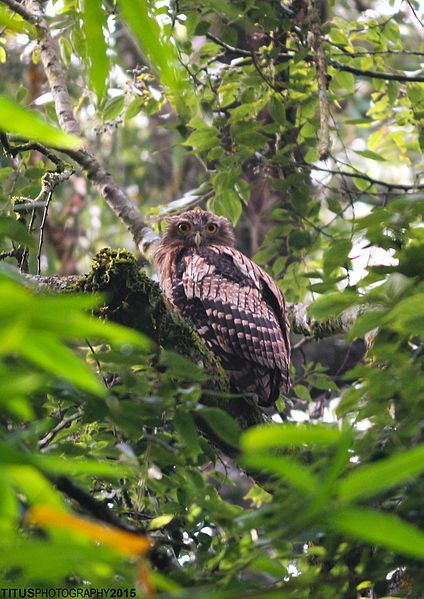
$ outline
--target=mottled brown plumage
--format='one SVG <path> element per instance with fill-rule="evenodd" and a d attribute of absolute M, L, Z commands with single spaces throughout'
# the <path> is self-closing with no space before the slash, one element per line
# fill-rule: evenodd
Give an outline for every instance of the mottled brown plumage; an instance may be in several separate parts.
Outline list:
<path fill-rule="evenodd" d="M 218 357 L 229 374 L 234 392 L 253 394 L 261 405 L 270 405 L 276 401 L 282 386 L 287 388 L 289 381 L 288 371 L 290 356 L 289 331 L 284 296 L 276 284 L 266 272 L 234 247 L 235 237 L 229 220 L 199 209 L 168 218 L 168 227 L 156 253 L 156 260 L 165 294 L 182 316 L 190 320 L 207 346 Z"/>

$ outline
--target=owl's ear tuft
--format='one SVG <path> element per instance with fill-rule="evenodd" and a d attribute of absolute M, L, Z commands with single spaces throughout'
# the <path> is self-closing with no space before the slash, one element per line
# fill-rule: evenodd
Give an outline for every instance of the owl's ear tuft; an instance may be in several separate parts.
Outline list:
<path fill-rule="evenodd" d="M 173 223 L 177 221 L 179 217 L 177 216 L 167 216 L 164 218 L 164 222 L 168 225 Z"/>

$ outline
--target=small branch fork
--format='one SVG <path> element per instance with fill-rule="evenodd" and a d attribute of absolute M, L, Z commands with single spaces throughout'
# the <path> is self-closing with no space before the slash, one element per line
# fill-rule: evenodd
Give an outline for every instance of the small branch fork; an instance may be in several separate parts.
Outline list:
<path fill-rule="evenodd" d="M 55 188 L 61 183 L 69 179 L 74 172 L 72 168 L 61 160 L 52 152 L 41 144 L 37 143 L 24 143 L 17 145 L 12 145 L 9 140 L 6 134 L 0 132 L 0 144 L 3 148 L 6 155 L 15 157 L 20 153 L 27 151 L 37 151 L 45 155 L 56 165 L 57 169 L 54 171 L 47 171 L 43 176 L 41 180 L 41 189 L 35 200 L 19 198 L 15 198 L 13 209 L 19 214 L 27 212 L 31 212 L 30 221 L 28 227 L 29 232 L 31 232 L 36 218 L 36 211 L 41 208 L 44 208 L 40 228 L 40 232 L 37 257 L 37 274 L 41 275 L 41 254 L 44 237 L 44 231 L 50 203 L 52 199 Z M 0 258 L 15 256 L 18 260 L 21 271 L 26 272 L 27 268 L 28 248 L 23 248 L 9 252 L 5 252 Z M 25 222 L 24 216 L 19 217 Z"/>
<path fill-rule="evenodd" d="M 43 175 L 41 188 L 40 192 L 33 202 L 28 202 L 27 209 L 32 211 L 29 227 L 29 231 L 31 232 L 35 219 L 37 207 L 40 206 L 44 208 L 40 229 L 37 257 L 37 274 L 41 275 L 41 255 L 44 237 L 44 231 L 49 207 L 54 191 L 59 184 L 69 179 L 74 172 L 70 167 L 63 170 L 59 170 L 52 172 L 48 171 Z M 24 249 L 25 261 L 28 253 L 28 249 Z M 25 262 L 21 261 L 21 271 L 23 269 Z M 18 204 L 16 205 L 22 208 L 23 204 Z"/>

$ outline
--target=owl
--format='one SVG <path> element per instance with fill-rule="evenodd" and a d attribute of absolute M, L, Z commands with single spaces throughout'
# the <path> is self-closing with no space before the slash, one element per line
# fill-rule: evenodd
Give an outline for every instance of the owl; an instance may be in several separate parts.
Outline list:
<path fill-rule="evenodd" d="M 259 266 L 235 248 L 235 236 L 230 222 L 225 218 L 204 210 L 194 210 L 167 218 L 168 226 L 155 253 L 155 260 L 166 296 L 181 315 L 192 323 L 205 344 L 218 358 L 229 375 L 232 390 L 250 398 L 261 406 L 270 406 L 278 399 L 281 388 L 287 389 L 289 382 L 289 367 L 290 353 L 289 330 L 284 296 L 272 278 Z"/>

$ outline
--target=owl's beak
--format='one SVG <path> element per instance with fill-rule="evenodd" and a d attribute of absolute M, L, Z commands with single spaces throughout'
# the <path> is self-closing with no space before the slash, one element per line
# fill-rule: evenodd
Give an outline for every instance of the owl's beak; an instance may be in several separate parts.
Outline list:
<path fill-rule="evenodd" d="M 202 239 L 201 234 L 198 230 L 195 234 L 194 239 L 195 245 L 196 243 L 197 248 L 199 248 Z"/>

